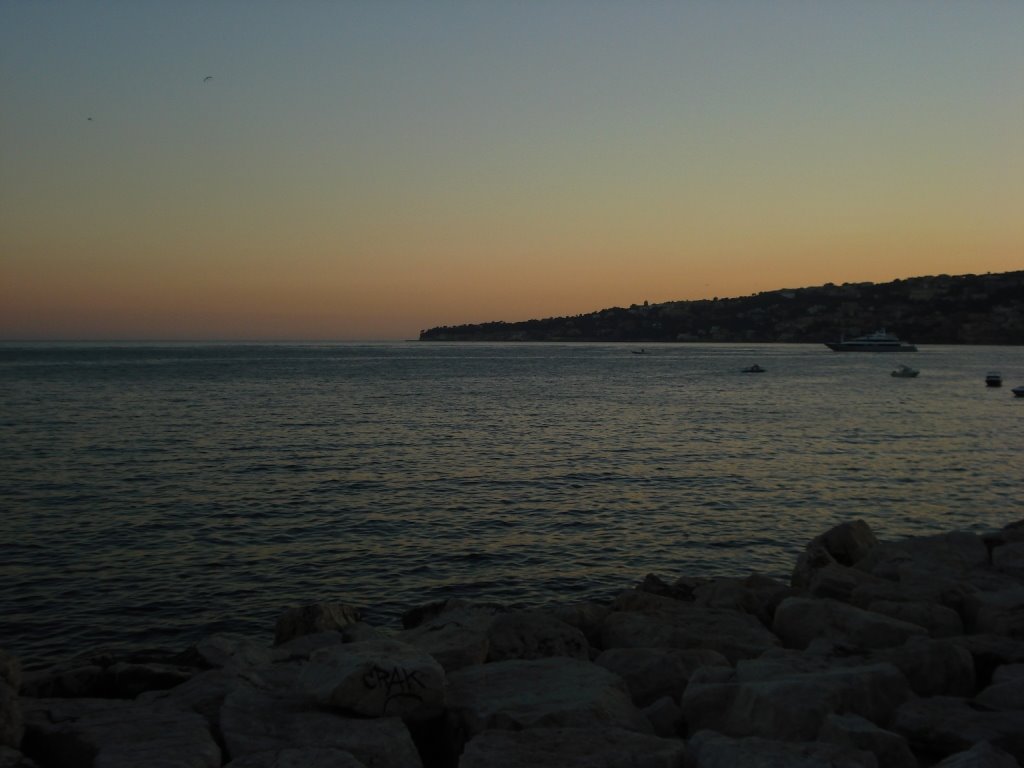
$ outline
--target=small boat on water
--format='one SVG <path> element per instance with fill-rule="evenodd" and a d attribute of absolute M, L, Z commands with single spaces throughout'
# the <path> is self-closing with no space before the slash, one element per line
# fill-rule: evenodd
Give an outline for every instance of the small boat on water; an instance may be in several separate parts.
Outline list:
<path fill-rule="evenodd" d="M 916 378 L 919 374 L 919 370 L 913 368 L 909 366 L 901 364 L 896 369 L 891 372 L 891 376 L 901 378 Z"/>
<path fill-rule="evenodd" d="M 643 348 L 639 349 L 641 350 L 632 350 L 630 351 L 634 354 L 638 354 L 640 355 L 647 354 L 646 350 Z"/>
<path fill-rule="evenodd" d="M 987 387 L 1001 387 L 1002 383 L 1002 379 L 1001 374 L 997 371 L 990 371 L 986 374 L 985 381 Z"/>
<path fill-rule="evenodd" d="M 743 368 L 741 372 L 748 373 L 758 373 L 765 372 L 765 369 L 757 364 L 753 364 L 753 365 Z"/>
<path fill-rule="evenodd" d="M 1011 391 L 1016 397 L 1020 397 L 1024 398 L 1024 385 L 1018 386 L 1011 389 Z"/>
<path fill-rule="evenodd" d="M 852 351 L 881 352 L 912 352 L 917 351 L 916 345 L 903 342 L 896 336 L 883 329 L 874 333 L 847 340 L 844 338 L 837 342 L 826 342 L 826 346 L 835 351 L 843 352 Z"/>

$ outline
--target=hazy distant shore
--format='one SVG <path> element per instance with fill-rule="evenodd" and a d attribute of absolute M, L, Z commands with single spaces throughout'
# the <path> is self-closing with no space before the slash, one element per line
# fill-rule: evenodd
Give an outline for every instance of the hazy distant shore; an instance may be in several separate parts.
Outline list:
<path fill-rule="evenodd" d="M 619 342 L 822 343 L 888 328 L 906 341 L 918 344 L 1024 345 L 1024 270 L 999 274 L 921 277 L 884 283 L 853 283 L 771 291 L 744 297 L 634 305 L 628 308 L 611 308 L 580 315 L 514 322 L 490 322 L 431 328 L 421 331 L 420 341 L 561 341 Z"/>

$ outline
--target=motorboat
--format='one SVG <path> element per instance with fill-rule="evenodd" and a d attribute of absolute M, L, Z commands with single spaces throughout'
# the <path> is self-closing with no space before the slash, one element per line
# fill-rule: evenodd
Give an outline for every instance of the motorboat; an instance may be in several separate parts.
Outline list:
<path fill-rule="evenodd" d="M 632 353 L 641 355 L 648 354 L 646 350 L 643 348 L 639 349 L 641 350 L 631 350 Z"/>
<path fill-rule="evenodd" d="M 1012 393 L 1017 397 L 1024 397 L 1024 385 L 1018 386 L 1011 389 Z"/>
<path fill-rule="evenodd" d="M 844 338 L 837 342 L 826 342 L 826 346 L 833 350 L 842 352 L 851 351 L 884 352 L 913 352 L 918 350 L 915 345 L 901 341 L 898 337 L 883 329 L 873 333 L 848 340 Z"/>
<path fill-rule="evenodd" d="M 913 368 L 907 365 L 901 364 L 896 369 L 891 372 L 891 376 L 901 378 L 916 378 L 919 374 L 919 370 Z"/>
<path fill-rule="evenodd" d="M 741 372 L 748 373 L 758 373 L 765 372 L 765 369 L 757 364 L 753 364 L 753 365 L 743 368 Z"/>
<path fill-rule="evenodd" d="M 997 371 L 989 371 L 986 375 L 985 382 L 988 387 L 1001 387 L 1002 383 L 1002 379 L 1001 374 Z"/>

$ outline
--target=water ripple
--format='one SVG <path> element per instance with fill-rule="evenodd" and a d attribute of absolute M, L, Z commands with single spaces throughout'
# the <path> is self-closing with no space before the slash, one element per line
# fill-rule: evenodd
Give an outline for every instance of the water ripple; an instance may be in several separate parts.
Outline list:
<path fill-rule="evenodd" d="M 394 623 L 405 608 L 440 597 L 463 596 L 529 606 L 561 599 L 604 598 L 653 571 L 664 576 L 763 572 L 785 579 L 805 541 L 836 522 L 862 516 L 884 537 L 962 528 L 984 530 L 1020 518 L 1022 459 L 1013 437 L 1021 432 L 1024 404 L 984 390 L 983 372 L 994 367 L 1024 380 L 1024 350 L 1017 348 L 934 348 L 919 352 L 920 379 L 901 383 L 888 376 L 892 360 L 832 354 L 822 347 L 664 346 L 641 362 L 616 345 L 379 345 L 0 347 L 0 463 L 5 547 L 0 569 L 0 635 L 13 652 L 36 662 L 98 644 L 184 644 L 214 630 L 267 636 L 283 606 L 318 599 L 352 601 L 377 622 Z M 753 359 L 769 370 L 755 382 L 736 371 Z"/>

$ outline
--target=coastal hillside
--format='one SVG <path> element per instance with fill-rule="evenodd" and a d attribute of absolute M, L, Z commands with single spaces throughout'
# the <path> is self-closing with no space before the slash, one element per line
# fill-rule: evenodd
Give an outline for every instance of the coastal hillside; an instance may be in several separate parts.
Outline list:
<path fill-rule="evenodd" d="M 430 328 L 420 332 L 420 341 L 592 341 L 615 342 L 759 342 L 813 343 L 872 332 L 884 327 L 904 339 L 919 344 L 1024 344 L 1024 270 L 997 274 L 917 277 L 884 283 L 850 283 L 768 291 L 745 297 L 671 302 L 604 309 L 587 314 L 514 322 L 491 322 Z"/>

